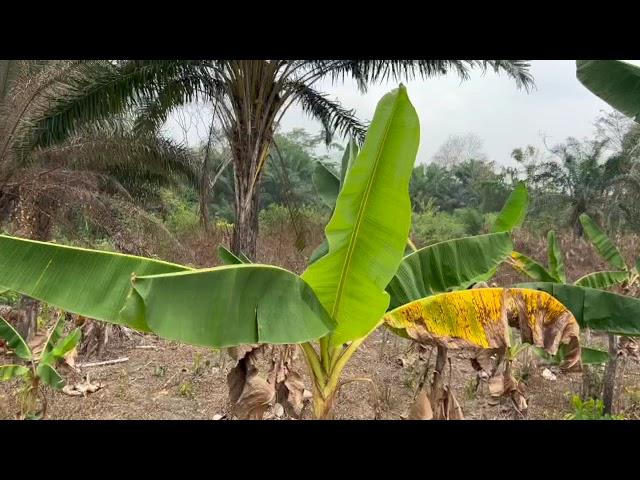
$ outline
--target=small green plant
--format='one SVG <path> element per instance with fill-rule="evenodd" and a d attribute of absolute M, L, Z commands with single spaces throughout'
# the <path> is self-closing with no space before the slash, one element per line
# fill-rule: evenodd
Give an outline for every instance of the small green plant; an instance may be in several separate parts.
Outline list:
<path fill-rule="evenodd" d="M 478 384 L 478 380 L 473 378 L 468 380 L 465 384 L 464 391 L 464 399 L 468 401 L 474 401 L 477 397 Z"/>
<path fill-rule="evenodd" d="M 204 364 L 203 360 L 203 356 L 201 352 L 196 352 L 193 363 L 192 369 L 192 373 L 195 377 L 201 374 L 205 365 Z"/>
<path fill-rule="evenodd" d="M 55 368 L 56 364 L 67 356 L 77 345 L 81 338 L 81 331 L 78 327 L 68 335 L 63 337 L 64 321 L 62 314 L 59 319 L 50 331 L 41 351 L 32 350 L 27 343 L 7 321 L 0 317 L 0 338 L 6 341 L 6 344 L 16 357 L 23 361 L 19 363 L 0 365 L 0 381 L 7 381 L 21 377 L 22 385 L 18 393 L 20 398 L 20 417 L 24 419 L 36 419 L 44 417 L 46 410 L 46 399 L 42 387 L 42 383 L 56 389 L 60 389 L 66 384 Z M 38 398 L 40 394 L 41 406 L 38 406 Z"/>
<path fill-rule="evenodd" d="M 582 400 L 579 395 L 574 395 L 571 401 L 574 411 L 564 417 L 567 420 L 622 420 L 625 418 L 620 415 L 612 415 L 604 414 L 604 404 L 602 400 L 593 398 L 586 400 Z"/>
<path fill-rule="evenodd" d="M 194 394 L 193 390 L 193 386 L 191 382 L 186 382 L 182 384 L 181 385 L 179 391 L 181 396 L 188 398 L 193 398 Z"/>
<path fill-rule="evenodd" d="M 157 366 L 156 366 L 154 370 L 154 376 L 159 377 L 161 377 L 160 378 L 165 376 L 166 370 L 164 366 L 159 366 L 161 365 Z"/>

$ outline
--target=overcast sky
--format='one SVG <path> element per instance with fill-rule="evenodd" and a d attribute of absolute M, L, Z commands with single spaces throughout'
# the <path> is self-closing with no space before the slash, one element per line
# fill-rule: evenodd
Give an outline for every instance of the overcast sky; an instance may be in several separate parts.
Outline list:
<path fill-rule="evenodd" d="M 463 83 L 455 74 L 406 83 L 409 96 L 419 115 L 421 126 L 421 143 L 417 162 L 429 162 L 439 146 L 451 135 L 476 134 L 483 140 L 485 151 L 490 159 L 504 165 L 511 164 L 510 152 L 515 148 L 530 144 L 543 147 L 541 135 L 546 135 L 548 144 L 559 142 L 570 136 L 581 138 L 591 135 L 594 130 L 593 124 L 601 110 L 610 110 L 609 106 L 581 85 L 575 76 L 575 60 L 535 60 L 530 67 L 537 87 L 529 93 L 516 87 L 515 82 L 504 75 L 472 73 L 471 78 Z M 359 118 L 368 120 L 372 118 L 377 101 L 396 85 L 391 83 L 371 86 L 366 94 L 361 94 L 352 81 L 334 85 L 328 80 L 315 85 L 318 89 L 338 100 L 346 107 L 355 109 Z M 285 115 L 281 123 L 281 130 L 288 131 L 294 128 L 304 128 L 314 134 L 320 130 L 320 123 L 305 115 L 299 107 L 294 104 Z M 188 135 L 190 144 L 196 136 L 206 137 L 205 121 L 196 122 Z M 174 119 L 167 126 L 172 135 L 182 139 Z M 640 65 L 640 60 L 631 62 Z"/>

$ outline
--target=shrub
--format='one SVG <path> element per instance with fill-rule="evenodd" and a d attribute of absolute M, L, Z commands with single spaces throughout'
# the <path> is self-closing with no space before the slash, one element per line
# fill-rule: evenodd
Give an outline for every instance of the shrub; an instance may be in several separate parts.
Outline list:
<path fill-rule="evenodd" d="M 603 414 L 604 408 L 603 400 L 597 399 L 591 399 L 584 401 L 578 395 L 574 395 L 572 399 L 572 404 L 574 412 L 565 416 L 565 419 L 570 420 L 620 420 L 625 418 L 618 415 L 613 415 Z"/>
<path fill-rule="evenodd" d="M 477 235 L 481 233 L 483 229 L 485 221 L 480 211 L 474 208 L 467 207 L 465 208 L 461 208 L 454 211 L 454 218 L 460 222 L 464 227 L 465 233 L 469 235 Z"/>
<path fill-rule="evenodd" d="M 424 245 L 429 245 L 454 238 L 458 238 L 466 236 L 466 232 L 465 225 L 457 218 L 452 215 L 445 212 L 436 212 L 432 208 L 422 213 L 414 216 L 413 227 L 414 233 L 417 243 Z"/>
<path fill-rule="evenodd" d="M 197 204 L 188 201 L 171 190 L 166 189 L 161 191 L 161 198 L 167 209 L 167 215 L 165 221 L 166 226 L 169 231 L 175 234 L 191 231 L 197 228 L 199 224 L 198 208 Z"/>

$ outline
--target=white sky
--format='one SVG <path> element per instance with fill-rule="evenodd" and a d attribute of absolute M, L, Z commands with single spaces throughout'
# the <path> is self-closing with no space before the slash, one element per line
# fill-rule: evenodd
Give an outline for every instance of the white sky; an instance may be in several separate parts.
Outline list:
<path fill-rule="evenodd" d="M 602 109 L 608 111 L 610 107 L 580 84 L 575 77 L 575 60 L 538 60 L 530 62 L 536 88 L 529 93 L 517 89 L 515 82 L 506 76 L 487 72 L 484 76 L 479 72 L 473 72 L 470 79 L 462 83 L 455 74 L 406 83 L 409 96 L 419 115 L 421 126 L 421 142 L 417 162 L 428 162 L 440 145 L 451 135 L 474 133 L 481 137 L 489 159 L 503 165 L 514 164 L 509 155 L 513 149 L 531 144 L 542 148 L 542 135 L 546 136 L 548 144 L 555 144 L 570 136 L 581 138 L 589 136 L 595 131 L 593 124 Z M 396 85 L 391 83 L 371 86 L 366 94 L 361 94 L 352 80 L 335 86 L 329 80 L 318 83 L 315 87 L 341 102 L 344 107 L 356 109 L 357 116 L 364 120 L 371 120 L 378 100 Z M 302 127 L 314 134 L 320 131 L 320 124 L 304 114 L 299 106 L 293 105 L 285 115 L 281 123 L 282 132 Z M 191 145 L 198 137 L 206 138 L 206 120 L 195 121 L 186 138 Z M 183 136 L 174 117 L 166 126 L 171 135 L 181 140 Z M 640 65 L 640 61 L 631 59 L 632 63 Z"/>

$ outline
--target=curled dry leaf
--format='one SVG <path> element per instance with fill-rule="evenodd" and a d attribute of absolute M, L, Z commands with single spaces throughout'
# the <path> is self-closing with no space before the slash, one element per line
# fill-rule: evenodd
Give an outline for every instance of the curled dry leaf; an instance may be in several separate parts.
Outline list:
<path fill-rule="evenodd" d="M 72 386 L 70 385 L 65 385 L 62 390 L 65 394 L 72 396 L 85 396 L 89 393 L 93 393 L 104 387 L 100 382 L 92 383 L 87 375 L 82 383 L 76 384 Z"/>
<path fill-rule="evenodd" d="M 310 397 L 305 397 L 305 393 L 310 391 L 306 390 L 301 376 L 296 371 L 290 371 L 283 384 L 287 390 L 286 404 L 289 414 L 297 418 L 301 415 L 304 407 L 305 399 Z"/>
<path fill-rule="evenodd" d="M 300 374 L 293 370 L 294 361 L 297 357 L 298 349 L 297 345 L 286 345 L 284 346 L 272 346 L 271 353 L 271 368 L 267 378 L 269 383 L 275 386 L 276 394 L 276 401 L 284 407 L 284 411 L 290 416 L 298 419 L 302 413 L 304 406 L 304 383 Z"/>
<path fill-rule="evenodd" d="M 46 342 L 48 338 L 48 332 L 37 332 L 33 337 L 28 343 L 29 348 L 35 357 L 40 356 L 44 348 Z"/>
<path fill-rule="evenodd" d="M 489 386 L 489 392 L 493 400 L 488 403 L 491 405 L 496 405 L 500 402 L 497 400 L 501 397 L 510 397 L 513 401 L 515 406 L 522 414 L 526 413 L 528 407 L 526 397 L 526 393 L 524 383 L 518 381 L 513 377 L 509 368 L 508 367 L 502 375 L 489 378 L 488 382 Z"/>
<path fill-rule="evenodd" d="M 280 417 L 284 416 L 284 408 L 280 403 L 276 403 L 273 408 L 273 412 L 276 417 Z"/>
<path fill-rule="evenodd" d="M 620 355 L 640 359 L 640 346 L 635 339 L 628 337 L 620 337 L 618 344 L 617 354 Z"/>
<path fill-rule="evenodd" d="M 569 344 L 568 353 L 561 367 L 565 371 L 581 371 L 579 337 L 579 327 L 572 313 L 557 300 L 545 292 L 526 289 L 479 288 L 434 295 L 402 306 L 387 313 L 384 318 L 386 325 L 395 330 L 399 330 L 418 342 L 427 345 L 438 345 L 449 348 L 505 349 L 510 346 L 509 326 L 519 328 L 523 342 L 544 348 L 548 353 L 555 355 L 560 344 Z"/>
<path fill-rule="evenodd" d="M 445 408 L 446 415 L 446 419 L 451 420 L 463 420 L 464 416 L 461 408 L 450 387 L 445 387 L 446 391 L 446 410 Z"/>
<path fill-rule="evenodd" d="M 78 353 L 77 350 L 77 346 L 76 346 L 64 356 L 64 362 L 70 367 L 76 371 L 75 362 Z"/>
<path fill-rule="evenodd" d="M 234 359 L 232 360 L 239 361 L 246 357 L 246 355 L 260 348 L 260 344 L 255 344 L 251 345 L 242 345 L 231 347 L 227 349 L 228 354 Z"/>
<path fill-rule="evenodd" d="M 241 419 L 262 419 L 263 416 L 269 405 L 275 398 L 275 391 L 274 387 L 258 375 L 258 371 L 254 363 L 252 356 L 248 355 L 243 358 L 239 361 L 237 366 L 232 369 L 227 378 L 229 389 L 230 400 L 235 403 L 234 410 L 237 417 Z"/>
<path fill-rule="evenodd" d="M 433 419 L 433 413 L 430 401 L 426 391 L 422 389 L 411 406 L 409 411 L 408 418 L 410 420 L 429 420 Z"/>

